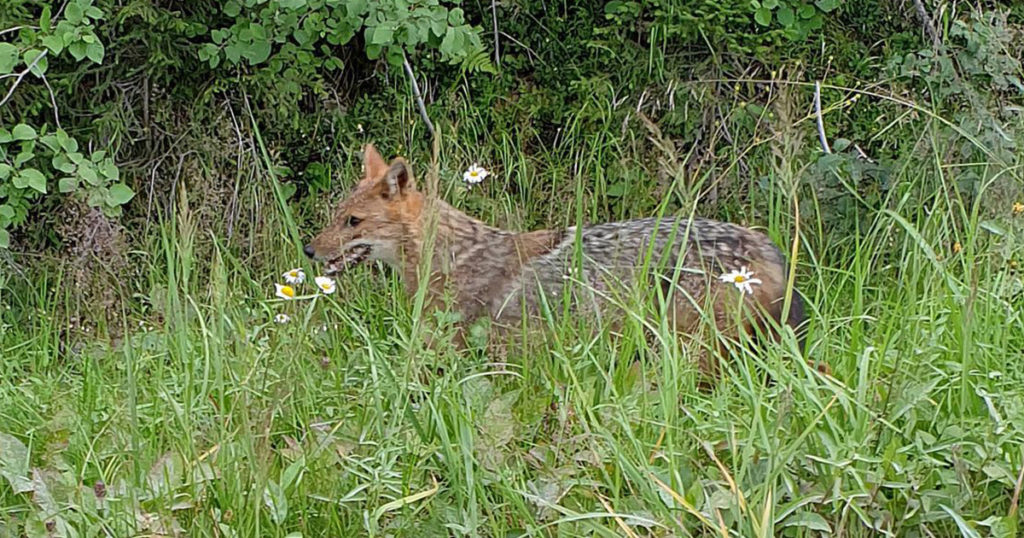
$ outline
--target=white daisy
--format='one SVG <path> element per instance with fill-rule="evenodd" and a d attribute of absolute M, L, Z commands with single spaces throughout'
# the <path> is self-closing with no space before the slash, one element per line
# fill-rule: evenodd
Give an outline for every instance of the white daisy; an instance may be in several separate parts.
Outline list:
<path fill-rule="evenodd" d="M 291 319 L 287 314 L 283 313 L 279 313 L 274 317 L 274 322 L 278 324 L 284 324 L 288 323 Z"/>
<path fill-rule="evenodd" d="M 305 280 L 305 275 L 304 271 L 300 268 L 296 268 L 288 271 L 282 274 L 282 278 L 284 278 L 287 283 L 295 285 L 302 284 Z"/>
<path fill-rule="evenodd" d="M 323 294 L 328 295 L 334 293 L 336 290 L 336 285 L 334 280 L 328 277 L 316 276 L 314 280 L 318 288 Z"/>
<path fill-rule="evenodd" d="M 470 184 L 477 184 L 483 181 L 491 173 L 476 163 L 475 163 L 464 173 L 463 177 L 464 181 Z"/>
<path fill-rule="evenodd" d="M 719 277 L 722 282 L 731 283 L 739 290 L 747 294 L 753 294 L 753 286 L 762 284 L 762 280 L 753 277 L 754 273 L 744 266 L 740 270 L 727 272 Z"/>
<path fill-rule="evenodd" d="M 290 300 L 296 298 L 296 294 L 295 290 L 292 286 L 288 285 L 275 284 L 276 291 L 275 295 L 283 299 Z"/>

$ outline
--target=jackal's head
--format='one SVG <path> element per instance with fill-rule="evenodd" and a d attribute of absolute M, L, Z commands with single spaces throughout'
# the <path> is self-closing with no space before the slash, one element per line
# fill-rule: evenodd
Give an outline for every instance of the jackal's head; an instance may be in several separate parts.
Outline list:
<path fill-rule="evenodd" d="M 325 274 L 336 274 L 365 261 L 379 260 L 397 266 L 403 249 L 412 247 L 423 205 L 422 195 L 416 190 L 411 168 L 404 159 L 398 158 L 387 164 L 373 146 L 369 144 L 364 147 L 364 176 L 349 196 L 338 207 L 330 224 L 305 247 L 305 253 L 313 259 L 325 263 Z"/>

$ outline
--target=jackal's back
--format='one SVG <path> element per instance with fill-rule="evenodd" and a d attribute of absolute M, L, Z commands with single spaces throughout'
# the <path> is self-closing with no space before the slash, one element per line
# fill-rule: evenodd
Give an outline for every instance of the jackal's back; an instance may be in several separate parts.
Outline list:
<path fill-rule="evenodd" d="M 594 305 L 597 316 L 607 312 L 611 303 L 621 303 L 622 292 L 636 289 L 658 292 L 669 302 L 670 312 L 680 329 L 690 330 L 699 319 L 702 311 L 711 308 L 717 321 L 726 322 L 724 300 L 736 305 L 736 289 L 732 284 L 719 282 L 718 275 L 746 267 L 761 282 L 745 300 L 777 321 L 798 325 L 803 317 L 799 296 L 794 295 L 788 320 L 781 320 L 786 288 L 787 264 L 778 247 L 764 234 L 733 224 L 700 218 L 691 219 L 666 217 L 631 220 L 565 229 L 561 239 L 548 250 L 524 262 L 522 271 L 492 306 L 492 316 L 500 320 L 517 320 L 523 311 L 538 312 L 543 301 L 558 305 L 566 284 L 573 285 L 574 304 L 581 309 Z"/>

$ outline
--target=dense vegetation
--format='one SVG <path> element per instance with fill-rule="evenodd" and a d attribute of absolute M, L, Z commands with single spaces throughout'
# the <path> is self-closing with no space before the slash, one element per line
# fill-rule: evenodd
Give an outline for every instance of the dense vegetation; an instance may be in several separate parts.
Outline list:
<path fill-rule="evenodd" d="M 460 2 L 452 0 L 4 0 L 0 5 L 0 536 L 436 536 L 684 536 L 1016 536 L 1024 470 L 1024 70 L 1024 3 L 950 0 L 649 0 Z M 739 348 L 715 390 L 699 391 L 691 348 L 649 344 L 640 325 L 594 338 L 573 320 L 556 324 L 544 343 L 513 352 L 503 371 L 484 350 L 425 349 L 419 299 L 404 296 L 395 275 L 364 267 L 338 280 L 339 293 L 304 302 L 273 297 L 282 271 L 303 264 L 300 246 L 328 220 L 331 206 L 359 176 L 359 147 L 370 140 L 389 155 L 406 155 L 447 201 L 491 223 L 518 230 L 645 216 L 660 210 L 732 220 L 764 230 L 793 257 L 810 317 L 808 355 L 831 366 L 831 376 L 804 367 L 792 338 L 756 353 Z M 476 162 L 493 172 L 479 187 L 464 184 L 461 172 Z M 411 80 L 415 80 L 432 127 L 421 117 Z"/>

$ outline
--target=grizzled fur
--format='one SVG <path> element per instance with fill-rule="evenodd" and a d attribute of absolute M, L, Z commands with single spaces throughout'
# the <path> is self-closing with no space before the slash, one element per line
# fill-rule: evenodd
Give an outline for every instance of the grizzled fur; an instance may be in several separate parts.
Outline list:
<path fill-rule="evenodd" d="M 563 229 L 516 233 L 489 226 L 438 200 L 433 201 L 437 222 L 429 286 L 431 302 L 438 307 L 446 291 L 454 292 L 454 304 L 466 322 L 486 316 L 499 326 L 517 326 L 526 317 L 542 313 L 546 305 L 559 312 L 567 289 L 575 313 L 602 319 L 616 326 L 623 308 L 638 292 L 661 306 L 678 333 L 694 333 L 706 312 L 720 330 L 733 337 L 758 325 L 769 330 L 768 319 L 798 327 L 804 318 L 800 295 L 793 295 L 787 320 L 782 320 L 787 278 L 786 262 L 778 248 L 763 234 L 736 225 L 699 218 L 650 218 Z M 381 260 L 399 269 L 409 292 L 419 287 L 418 265 L 424 250 L 427 199 L 416 189 L 410 166 L 400 158 L 387 165 L 371 144 L 365 148 L 364 176 L 348 199 L 341 203 L 332 222 L 306 248 L 306 254 L 326 264 L 327 273 L 338 273 L 362 261 Z M 762 282 L 741 299 L 733 284 L 719 282 L 717 275 L 746 266 Z M 736 317 L 740 301 L 755 315 Z"/>

